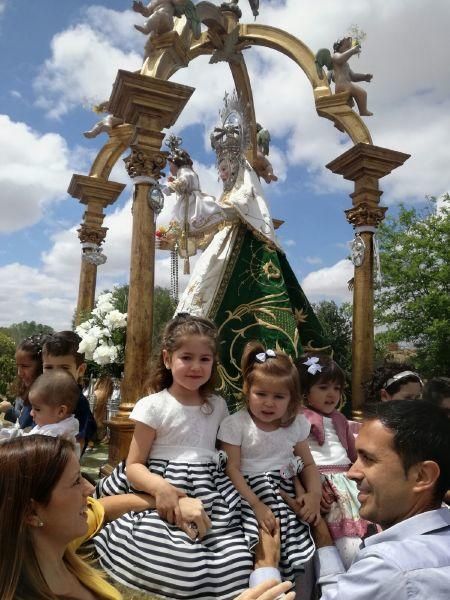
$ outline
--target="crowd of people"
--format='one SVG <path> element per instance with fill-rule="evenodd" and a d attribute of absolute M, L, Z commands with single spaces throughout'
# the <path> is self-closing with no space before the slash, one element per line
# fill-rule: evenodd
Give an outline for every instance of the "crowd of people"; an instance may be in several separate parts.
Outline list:
<path fill-rule="evenodd" d="M 366 387 L 367 400 L 362 424 L 349 421 L 340 410 L 344 400 L 345 374 L 329 355 L 311 352 L 294 359 L 257 341 L 247 344 L 242 357 L 243 407 L 230 416 L 225 400 L 217 393 L 217 327 L 209 320 L 181 312 L 165 326 L 160 352 L 144 397 L 137 402 L 129 418 L 136 423 L 128 457 L 94 488 L 81 474 L 79 458 L 96 435 L 96 422 L 79 384 L 86 367 L 76 334 L 69 331 L 27 338 L 17 347 L 16 358 L 20 387 L 15 405 L 1 401 L 0 410 L 12 426 L 0 429 L 0 597 L 5 600 L 39 598 L 120 599 L 122 586 L 168 598 L 238 600 L 312 599 L 335 600 L 447 598 L 450 585 L 450 512 L 444 501 L 450 487 L 450 381 L 443 376 L 425 382 L 408 364 L 388 363 L 377 369 Z M 106 394 L 102 383 L 96 415 L 99 426 L 104 428 Z M 99 562 L 96 570 L 85 559 L 86 543 Z"/>

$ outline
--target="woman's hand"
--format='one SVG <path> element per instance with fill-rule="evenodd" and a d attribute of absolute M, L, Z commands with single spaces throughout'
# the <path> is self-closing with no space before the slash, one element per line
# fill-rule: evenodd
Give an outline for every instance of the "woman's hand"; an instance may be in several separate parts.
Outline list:
<path fill-rule="evenodd" d="M 205 510 L 201 501 L 195 498 L 181 497 L 179 500 L 179 508 L 181 516 L 181 520 L 177 525 L 192 539 L 202 539 L 206 534 L 212 524 Z"/>
<path fill-rule="evenodd" d="M 280 583 L 273 579 L 271 579 L 247 590 L 238 596 L 235 600 L 277 600 L 278 598 L 286 600 L 295 600 L 295 592 L 288 592 L 288 590 L 292 588 L 292 583 L 288 581 Z"/>
<path fill-rule="evenodd" d="M 186 494 L 166 481 L 162 481 L 158 486 L 158 488 L 155 492 L 155 497 L 156 509 L 160 518 L 171 524 L 173 524 L 181 522 L 181 514 L 179 504 L 179 499 L 186 496 Z"/>
<path fill-rule="evenodd" d="M 274 532 L 276 527 L 276 519 L 272 511 L 263 503 L 263 502 L 259 501 L 252 507 L 253 509 L 258 523 L 263 530 L 270 534 Z"/>

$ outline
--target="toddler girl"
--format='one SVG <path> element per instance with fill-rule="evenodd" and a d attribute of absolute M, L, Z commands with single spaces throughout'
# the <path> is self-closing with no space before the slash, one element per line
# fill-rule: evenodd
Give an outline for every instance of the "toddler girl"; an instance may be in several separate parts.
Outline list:
<path fill-rule="evenodd" d="M 357 499 L 358 491 L 355 482 L 347 479 L 346 473 L 356 458 L 354 438 L 345 416 L 336 409 L 341 400 L 345 383 L 345 375 L 338 365 L 328 355 L 304 355 L 297 362 L 306 408 L 302 411 L 311 424 L 311 431 L 308 440 L 312 455 L 322 475 L 323 484 L 322 507 L 329 512 L 324 516 L 344 564 L 348 568 L 359 547 L 362 537 L 366 532 L 368 523 L 359 517 L 359 503 Z"/>
<path fill-rule="evenodd" d="M 313 555 L 315 547 L 307 524 L 299 520 L 279 495 L 279 488 L 291 495 L 296 495 L 302 506 L 302 519 L 308 523 L 316 523 L 320 517 L 321 487 L 319 473 L 312 458 L 307 442 L 310 426 L 304 416 L 298 413 L 301 397 L 297 371 L 289 356 L 283 353 L 265 349 L 259 342 L 247 344 L 242 359 L 243 390 L 246 407 L 223 421 L 218 436 L 228 456 L 227 473 L 244 500 L 243 504 L 251 516 L 252 510 L 261 528 L 271 533 L 275 529 L 276 518 L 280 519 L 281 545 L 280 570 L 283 578 L 295 579 L 304 569 L 303 564 Z M 299 496 L 298 474 L 301 469 L 306 492 Z"/>
<path fill-rule="evenodd" d="M 156 509 L 129 513 L 107 525 L 94 540 L 102 567 L 115 579 L 126 585 L 172 598 L 207 599 L 214 598 L 230 600 L 247 588 L 253 561 L 249 550 L 250 538 L 246 540 L 241 524 L 240 496 L 219 466 L 221 458 L 214 448 L 219 424 L 228 413 L 225 401 L 213 393 L 216 364 L 217 330 L 213 323 L 205 319 L 182 313 L 169 322 L 164 331 L 159 362 L 152 378 L 152 394 L 138 401 L 130 416 L 136 425 L 126 464 L 126 476 L 132 487 L 155 497 Z M 186 495 L 200 499 L 211 521 L 211 527 L 202 541 L 195 539 L 196 526 L 182 522 L 178 500 Z M 123 467 L 118 466 L 112 476 L 98 486 L 100 493 L 108 495 L 130 491 L 124 478 Z"/>

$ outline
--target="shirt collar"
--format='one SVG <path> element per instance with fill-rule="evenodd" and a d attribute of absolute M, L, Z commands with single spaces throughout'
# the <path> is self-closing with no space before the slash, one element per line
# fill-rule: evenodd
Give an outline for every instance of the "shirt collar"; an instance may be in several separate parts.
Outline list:
<path fill-rule="evenodd" d="M 369 537 L 363 541 L 363 547 L 368 547 L 379 543 L 393 541 L 401 540 L 412 535 L 419 535 L 450 526 L 450 510 L 447 508 L 440 508 L 415 515 L 379 533 Z"/>

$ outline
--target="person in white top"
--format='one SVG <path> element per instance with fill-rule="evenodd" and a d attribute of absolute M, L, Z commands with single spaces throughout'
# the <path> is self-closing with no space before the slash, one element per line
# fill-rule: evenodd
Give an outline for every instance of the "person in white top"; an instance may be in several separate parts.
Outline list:
<path fill-rule="evenodd" d="M 251 532 L 247 535 L 242 522 L 240 496 L 223 470 L 223 453 L 217 452 L 215 446 L 217 433 L 221 420 L 229 414 L 224 398 L 213 394 L 216 368 L 217 329 L 211 321 L 184 313 L 178 315 L 166 325 L 161 344 L 162 349 L 151 379 L 151 394 L 138 401 L 129 417 L 136 423 L 125 470 L 122 463 L 98 488 L 99 495 L 123 493 L 138 490 L 155 497 L 156 509 L 128 513 L 105 526 L 94 541 L 103 568 L 116 580 L 130 587 L 173 599 L 192 598 L 231 600 L 247 588 L 253 561 L 250 548 L 257 543 L 257 535 Z M 210 526 L 204 537 L 189 535 L 199 531 L 195 524 L 183 522 L 179 500 L 187 495 L 203 502 Z"/>
<path fill-rule="evenodd" d="M 254 513 L 260 528 L 271 534 L 276 528 L 276 519 L 280 519 L 281 541 L 281 556 L 280 567 L 284 578 L 295 580 L 304 570 L 304 565 L 313 555 L 315 548 L 307 523 L 316 523 L 320 517 L 321 487 L 319 473 L 311 455 L 307 442 L 310 426 L 304 416 L 297 413 L 300 406 L 300 391 L 297 371 L 289 356 L 283 353 L 265 349 L 261 343 L 255 342 L 246 345 L 241 364 L 244 384 L 243 389 L 246 407 L 223 421 L 218 436 L 228 456 L 227 473 L 242 496 L 244 506 L 249 517 Z M 298 474 L 301 470 L 307 490 L 296 496 L 303 508 L 300 521 L 287 506 L 279 494 L 279 489 L 293 493 L 301 488 L 298 484 Z"/>
<path fill-rule="evenodd" d="M 306 408 L 302 411 L 312 426 L 308 441 L 314 459 L 322 476 L 323 487 L 321 504 L 327 524 L 345 567 L 349 567 L 360 545 L 362 537 L 366 534 L 369 523 L 358 514 L 360 505 L 357 499 L 358 490 L 355 482 L 347 478 L 346 474 L 356 459 L 355 440 L 347 419 L 337 408 L 341 404 L 345 383 L 345 374 L 336 362 L 327 355 L 310 353 L 302 356 L 296 361 Z"/>

